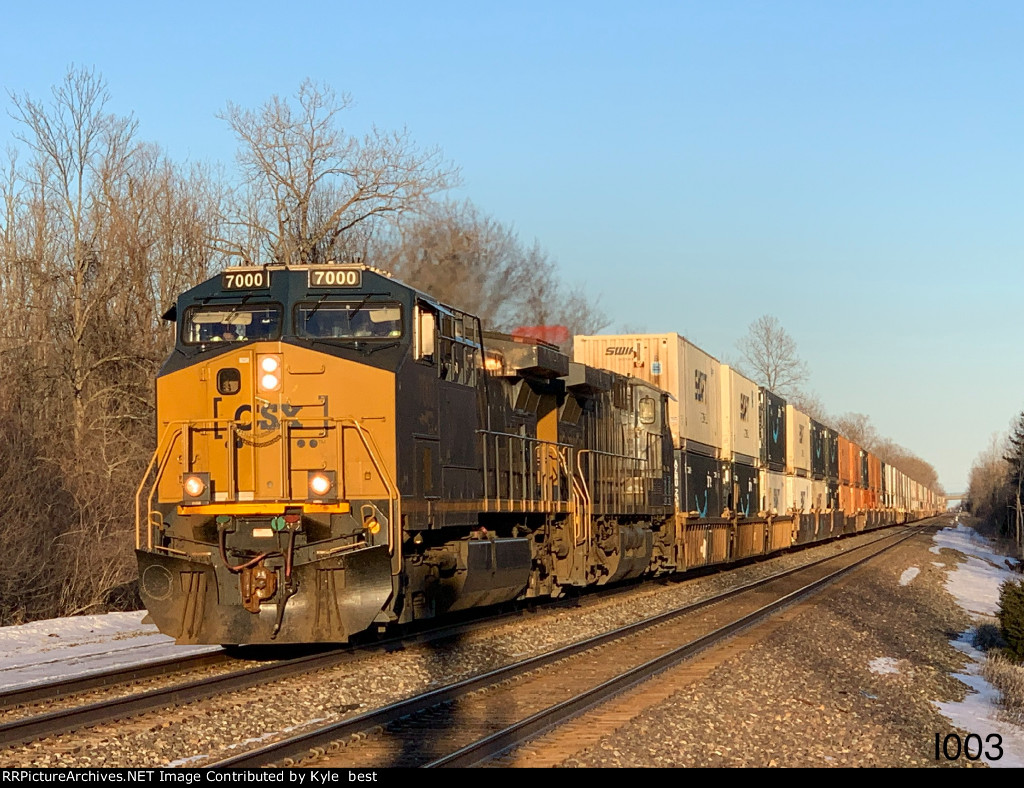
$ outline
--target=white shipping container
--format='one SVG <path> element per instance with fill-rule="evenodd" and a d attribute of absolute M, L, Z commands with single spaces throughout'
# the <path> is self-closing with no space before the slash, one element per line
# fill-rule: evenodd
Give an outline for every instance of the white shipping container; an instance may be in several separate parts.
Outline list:
<path fill-rule="evenodd" d="M 716 457 L 720 456 L 722 446 L 721 413 L 721 366 L 717 360 L 679 335 L 672 334 L 644 334 L 575 336 L 574 361 L 645 380 L 669 392 L 672 396 L 669 401 L 669 423 L 676 447 Z"/>
<path fill-rule="evenodd" d="M 822 480 L 813 480 L 811 484 L 811 503 L 810 508 L 813 510 L 824 511 L 828 509 L 828 486 L 826 481 Z"/>
<path fill-rule="evenodd" d="M 757 465 L 760 455 L 760 437 L 758 405 L 758 385 L 727 365 L 721 365 L 722 441 L 722 459 L 749 465 Z"/>
<path fill-rule="evenodd" d="M 783 514 L 787 513 L 786 492 L 786 478 L 785 474 L 761 470 L 760 475 L 761 496 L 762 498 L 761 511 L 773 515 Z"/>
<path fill-rule="evenodd" d="M 803 513 L 811 511 L 812 485 L 810 478 L 787 475 L 785 479 L 786 491 L 786 513 Z"/>
<path fill-rule="evenodd" d="M 811 454 L 810 443 L 810 417 L 802 413 L 792 406 L 787 404 L 786 428 L 787 436 L 787 471 L 792 474 L 803 475 L 809 475 L 811 466 L 810 461 Z"/>

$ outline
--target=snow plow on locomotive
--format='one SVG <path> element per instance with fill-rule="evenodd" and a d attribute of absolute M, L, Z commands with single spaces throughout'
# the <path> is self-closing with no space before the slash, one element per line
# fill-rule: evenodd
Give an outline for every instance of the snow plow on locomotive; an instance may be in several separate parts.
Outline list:
<path fill-rule="evenodd" d="M 937 501 L 926 495 L 912 511 L 895 492 L 898 475 L 888 468 L 889 496 L 857 494 L 858 509 L 846 514 L 830 490 L 800 511 L 778 505 L 779 484 L 746 446 L 761 444 L 770 403 L 762 389 L 760 415 L 749 390 L 738 395 L 746 431 L 759 430 L 754 443 L 739 441 L 735 458 L 707 441 L 688 439 L 680 393 L 657 377 L 579 363 L 545 342 L 484 331 L 479 320 L 364 265 L 234 267 L 182 294 L 165 318 L 176 323 L 176 347 L 157 376 L 157 448 L 137 495 L 136 542 L 142 597 L 158 629 L 184 643 L 248 644 L 345 641 L 365 630 L 522 598 L 735 560 L 926 513 Z M 697 375 L 700 408 L 730 406 L 706 395 Z M 712 358 L 699 357 L 708 375 L 721 374 Z"/>

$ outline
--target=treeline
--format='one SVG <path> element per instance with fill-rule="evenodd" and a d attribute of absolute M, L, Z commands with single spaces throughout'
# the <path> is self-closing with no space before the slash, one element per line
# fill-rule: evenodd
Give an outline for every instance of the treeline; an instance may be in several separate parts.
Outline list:
<path fill-rule="evenodd" d="M 1015 418 L 1007 435 L 1001 437 L 993 436 L 989 444 L 978 456 L 972 465 L 969 476 L 967 496 L 964 502 L 964 508 L 975 516 L 988 528 L 998 535 L 1014 539 L 1019 549 L 1024 541 L 1024 411 Z"/>
<path fill-rule="evenodd" d="M 806 363 L 800 359 L 795 342 L 775 316 L 763 315 L 748 326 L 747 334 L 738 341 L 737 348 L 741 355 L 737 365 L 740 370 L 757 383 L 783 397 L 799 411 L 842 434 L 849 440 L 878 457 L 884 464 L 893 466 L 910 478 L 938 493 L 943 491 L 934 467 L 913 452 L 890 439 L 879 434 L 867 415 L 854 412 L 837 415 L 830 415 L 821 399 L 807 390 L 806 385 L 810 377 Z"/>
<path fill-rule="evenodd" d="M 582 291 L 564 286 L 555 263 L 538 244 L 522 243 L 515 231 L 468 202 L 445 201 L 443 195 L 460 183 L 459 171 L 437 151 L 419 148 L 405 130 L 348 134 L 340 123 L 352 100 L 307 80 L 292 99 L 273 97 L 256 110 L 228 104 L 221 116 L 238 141 L 237 169 L 173 162 L 157 145 L 139 139 L 136 119 L 110 113 L 105 81 L 92 70 L 72 68 L 46 99 L 11 93 L 8 111 L 18 124 L 0 176 L 0 507 L 0 624 L 104 610 L 130 603 L 134 577 L 134 497 L 154 444 L 153 378 L 174 344 L 173 331 L 159 317 L 179 293 L 229 264 L 365 260 L 482 317 L 492 327 L 556 323 L 587 333 L 602 329 L 608 320 Z"/>

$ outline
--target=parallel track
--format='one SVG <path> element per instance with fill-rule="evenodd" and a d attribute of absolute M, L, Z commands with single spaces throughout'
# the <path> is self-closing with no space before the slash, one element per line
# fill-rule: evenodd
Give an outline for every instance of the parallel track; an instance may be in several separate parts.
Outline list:
<path fill-rule="evenodd" d="M 888 533 L 872 542 L 616 630 L 345 720 L 305 732 L 211 764 L 214 768 L 257 767 L 270 764 L 289 765 L 298 760 L 304 765 L 376 765 L 371 758 L 398 751 L 397 759 L 376 764 L 380 766 L 466 766 L 479 763 L 700 651 L 810 594 L 920 531 L 919 525 L 894 534 Z M 830 562 L 841 561 L 852 554 L 890 540 L 896 541 L 838 570 L 785 593 L 772 601 L 715 629 L 577 693 L 573 697 L 494 730 L 494 722 L 519 705 L 510 693 L 494 701 L 502 687 L 520 678 L 525 683 L 535 679 L 522 677 L 567 660 L 591 655 L 596 649 L 621 648 L 624 640 L 638 640 L 643 632 L 744 595 L 763 593 L 769 585 L 783 583 Z M 546 697 L 564 690 L 571 678 L 596 671 L 590 664 L 582 670 L 559 669 L 546 690 Z M 472 721 L 463 727 L 484 726 L 488 734 L 466 744 L 468 734 L 454 717 Z M 375 737 L 391 739 L 383 746 L 359 746 Z M 615 663 L 605 652 L 595 663 Z M 626 647 L 624 653 L 641 651 L 639 643 Z M 666 629 L 654 634 L 664 640 Z M 351 743 L 345 748 L 338 745 L 348 739 Z M 435 752 L 448 748 L 442 757 Z"/>

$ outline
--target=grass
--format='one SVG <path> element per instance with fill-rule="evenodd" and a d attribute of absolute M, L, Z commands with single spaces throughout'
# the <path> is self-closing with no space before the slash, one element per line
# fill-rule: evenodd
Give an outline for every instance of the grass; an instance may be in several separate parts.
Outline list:
<path fill-rule="evenodd" d="M 994 649 L 988 653 L 987 658 L 981 669 L 981 675 L 993 686 L 1000 691 L 1002 707 L 1009 720 L 1018 725 L 1024 725 L 1024 666 L 1013 663 L 997 650 Z"/>

